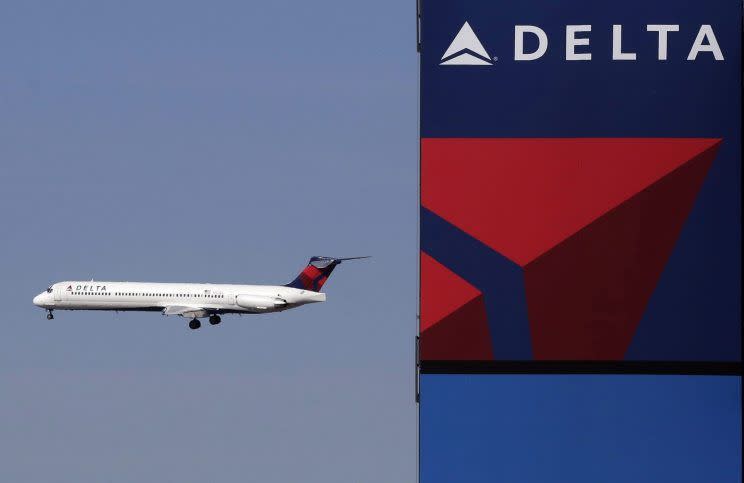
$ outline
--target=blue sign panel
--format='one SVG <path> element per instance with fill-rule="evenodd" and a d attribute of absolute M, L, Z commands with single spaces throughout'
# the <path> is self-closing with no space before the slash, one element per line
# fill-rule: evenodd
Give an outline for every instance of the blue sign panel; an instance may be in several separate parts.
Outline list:
<path fill-rule="evenodd" d="M 520 2 L 421 0 L 421 361 L 434 361 L 741 361 L 741 5 L 740 1 L 636 0 L 613 2 L 527 0 Z"/>
<path fill-rule="evenodd" d="M 637 483 L 668 481 L 685 483 L 741 481 L 741 378 L 737 376 L 560 375 L 424 375 L 421 379 L 420 447 L 420 478 L 422 483 L 454 482 L 465 483 L 502 481 L 506 482 Z"/>

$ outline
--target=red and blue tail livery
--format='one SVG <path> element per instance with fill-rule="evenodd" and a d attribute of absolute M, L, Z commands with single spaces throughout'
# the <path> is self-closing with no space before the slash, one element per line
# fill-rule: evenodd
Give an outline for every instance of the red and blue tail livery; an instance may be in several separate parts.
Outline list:
<path fill-rule="evenodd" d="M 338 258 L 319 256 L 312 256 L 307 265 L 293 281 L 285 286 L 291 287 L 319 292 L 336 266 L 347 260 L 370 258 L 368 256 L 356 257 Z"/>

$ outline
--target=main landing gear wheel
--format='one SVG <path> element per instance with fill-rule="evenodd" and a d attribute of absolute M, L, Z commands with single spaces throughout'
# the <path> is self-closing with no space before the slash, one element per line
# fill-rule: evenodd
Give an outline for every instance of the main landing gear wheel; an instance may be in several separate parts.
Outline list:
<path fill-rule="evenodd" d="M 220 323 L 221 321 L 221 319 L 219 315 L 213 315 L 209 317 L 209 323 L 212 325 L 216 325 Z"/>
<path fill-rule="evenodd" d="M 46 318 L 48 319 L 46 320 L 50 320 L 54 319 L 54 317 L 51 309 L 48 309 Z"/>
<path fill-rule="evenodd" d="M 198 329 L 201 327 L 201 324 L 199 320 L 195 318 L 189 322 L 189 328 L 193 330 Z"/>

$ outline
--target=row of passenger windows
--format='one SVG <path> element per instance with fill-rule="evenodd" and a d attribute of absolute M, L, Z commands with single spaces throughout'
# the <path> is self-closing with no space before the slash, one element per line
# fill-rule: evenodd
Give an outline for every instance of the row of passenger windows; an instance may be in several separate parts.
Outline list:
<path fill-rule="evenodd" d="M 152 293 L 143 293 L 121 292 L 110 293 L 108 292 L 72 292 L 73 295 L 96 296 L 106 295 L 108 296 L 112 295 L 119 296 L 141 296 L 164 297 L 171 297 L 186 298 L 190 297 L 205 298 L 217 298 L 222 299 L 225 295 L 191 294 L 174 294 Z"/>

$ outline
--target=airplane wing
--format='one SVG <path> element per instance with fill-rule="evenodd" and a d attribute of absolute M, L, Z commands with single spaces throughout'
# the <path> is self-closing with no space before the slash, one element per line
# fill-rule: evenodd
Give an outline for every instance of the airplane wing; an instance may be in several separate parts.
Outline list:
<path fill-rule="evenodd" d="M 187 314 L 192 315 L 195 313 L 204 312 L 210 309 L 198 306 L 171 305 L 164 308 L 162 312 L 163 315 L 183 315 Z"/>

